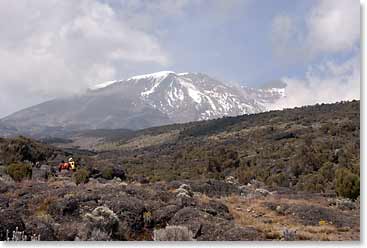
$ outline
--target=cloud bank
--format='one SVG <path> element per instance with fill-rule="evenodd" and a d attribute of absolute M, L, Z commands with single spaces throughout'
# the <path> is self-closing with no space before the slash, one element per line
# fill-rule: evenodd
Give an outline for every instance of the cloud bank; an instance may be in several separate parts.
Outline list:
<path fill-rule="evenodd" d="M 318 103 L 330 103 L 356 99 L 360 99 L 360 57 L 353 57 L 353 58 L 341 64 L 329 61 L 314 67 L 310 67 L 304 79 L 292 78 L 284 78 L 282 79 L 287 85 L 285 93 L 287 97 L 279 100 L 271 107 L 274 109 L 278 109 L 289 108 L 297 106 L 312 105 Z"/>
<path fill-rule="evenodd" d="M 303 78 L 284 77 L 283 80 L 287 85 L 286 92 L 287 97 L 275 103 L 272 108 L 279 109 L 318 103 L 326 103 L 344 100 L 360 99 L 360 24 L 360 6 L 358 1 L 340 0 L 319 0 L 317 3 L 302 20 L 286 15 L 278 15 L 273 19 L 272 32 L 273 50 L 276 56 L 283 57 L 279 59 L 285 60 L 289 63 L 297 63 L 304 61 L 310 64 Z M 331 59 L 329 55 L 341 55 L 345 56 L 348 59 Z"/>
<path fill-rule="evenodd" d="M 15 109 L 9 105 L 26 106 L 35 101 L 32 96 L 38 96 L 40 101 L 48 97 L 58 96 L 77 92 L 96 82 L 115 79 L 117 70 L 127 70 L 120 64 L 133 64 L 152 63 L 166 66 L 169 62 L 169 55 L 161 48 L 157 38 L 153 35 L 135 27 L 124 18 L 116 14 L 115 10 L 108 5 L 94 0 L 67 1 L 21 1 L 0 1 L 0 28 L 1 32 L 0 47 L 0 80 L 1 104 L 7 104 L 8 113 Z"/>
<path fill-rule="evenodd" d="M 185 21 L 195 14 L 206 17 L 212 21 L 232 17 L 232 12 L 237 10 L 237 6 L 245 4 L 248 0 L 209 1 L 199 0 L 195 1 L 187 0 L 174 1 L 168 0 L 149 1 L 145 0 L 82 0 L 78 1 L 70 0 L 50 0 L 44 1 L 30 0 L 19 0 L 15 1 L 0 1 L 0 118 L 17 110 L 43 101 L 52 98 L 81 92 L 90 86 L 105 81 L 114 80 L 128 76 L 134 71 L 156 68 L 164 69 L 170 66 L 175 61 L 162 41 L 173 26 L 169 24 L 169 18 Z"/>

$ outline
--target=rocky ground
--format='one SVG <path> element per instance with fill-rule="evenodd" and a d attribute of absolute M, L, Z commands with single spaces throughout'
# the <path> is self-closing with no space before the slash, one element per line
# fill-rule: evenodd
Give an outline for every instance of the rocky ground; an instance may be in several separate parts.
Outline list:
<path fill-rule="evenodd" d="M 204 181 L 178 181 L 143 184 L 136 182 L 125 182 L 117 178 L 106 180 L 102 178 L 90 179 L 88 183 L 76 185 L 68 173 L 63 173 L 45 180 L 38 179 L 28 180 L 16 183 L 5 176 L 1 176 L 0 187 L 0 240 L 12 239 L 20 232 L 21 239 L 54 240 L 199 240 L 359 240 L 359 207 L 356 202 L 319 195 L 304 195 L 268 191 L 257 182 L 244 186 L 231 182 L 231 178 L 227 181 L 210 180 Z M 169 234 L 169 229 L 174 229 L 174 234 Z"/>

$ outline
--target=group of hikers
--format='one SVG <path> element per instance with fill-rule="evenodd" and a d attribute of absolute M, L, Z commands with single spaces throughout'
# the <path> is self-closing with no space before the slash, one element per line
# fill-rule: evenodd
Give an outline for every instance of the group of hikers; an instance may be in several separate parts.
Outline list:
<path fill-rule="evenodd" d="M 74 160 L 72 159 L 74 158 L 70 158 L 69 157 L 68 162 L 61 161 L 61 163 L 59 165 L 59 172 L 61 172 L 63 170 L 67 170 L 71 171 L 70 170 L 74 172 L 76 171 L 76 165 Z"/>

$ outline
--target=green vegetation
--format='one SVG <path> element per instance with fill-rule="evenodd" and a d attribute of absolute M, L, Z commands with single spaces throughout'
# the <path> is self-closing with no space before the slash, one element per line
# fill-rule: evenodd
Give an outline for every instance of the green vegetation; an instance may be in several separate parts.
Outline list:
<path fill-rule="evenodd" d="M 350 169 L 344 168 L 338 168 L 335 173 L 336 175 L 336 191 L 338 195 L 344 197 L 352 199 L 357 199 L 360 194 L 360 177 L 349 170 Z"/>
<path fill-rule="evenodd" d="M 174 126 L 179 134 L 177 139 L 166 143 L 128 150 L 122 147 L 131 147 L 136 137 L 132 140 L 128 139 L 121 141 L 121 149 L 108 151 L 104 154 L 104 158 L 108 158 L 112 164 L 122 163 L 131 177 L 144 176 L 153 181 L 166 181 L 188 179 L 223 179 L 229 176 L 233 176 L 242 184 L 247 184 L 253 179 L 263 182 L 270 187 L 289 187 L 295 190 L 300 190 L 310 192 L 336 192 L 336 181 L 335 172 L 336 168 L 349 168 L 354 175 L 359 175 L 359 154 L 360 150 L 359 129 L 359 101 L 353 101 L 334 104 L 324 104 L 281 111 L 274 111 L 253 115 L 247 115 L 178 125 Z M 151 136 L 174 131 L 172 126 L 165 126 L 151 130 Z M 150 137 L 146 135 L 141 141 L 146 144 L 150 143 Z M 121 161 L 117 154 L 121 154 L 123 161 Z"/>
<path fill-rule="evenodd" d="M 269 177 L 268 177 L 266 182 L 267 184 L 275 187 L 277 186 L 288 187 L 289 185 L 289 179 L 287 175 L 285 173 L 281 172 L 281 173 L 276 174 Z"/>
<path fill-rule="evenodd" d="M 16 181 L 19 182 L 27 178 L 31 178 L 32 174 L 32 166 L 28 164 L 20 163 L 13 163 L 9 165 L 8 165 L 6 171 L 8 175 Z"/>
<path fill-rule="evenodd" d="M 302 175 L 297 185 L 299 190 L 307 191 L 310 192 L 314 193 L 323 192 L 325 191 L 325 183 L 327 182 L 321 175 L 317 173 L 312 173 L 314 174 Z"/>
<path fill-rule="evenodd" d="M 105 179 L 109 180 L 113 179 L 113 168 L 109 166 L 105 167 L 102 171 L 102 177 Z"/>
<path fill-rule="evenodd" d="M 89 180 L 89 173 L 87 169 L 83 168 L 82 168 L 80 169 L 79 169 L 75 172 L 74 172 L 72 177 L 75 183 L 78 185 L 82 183 L 87 183 Z"/>

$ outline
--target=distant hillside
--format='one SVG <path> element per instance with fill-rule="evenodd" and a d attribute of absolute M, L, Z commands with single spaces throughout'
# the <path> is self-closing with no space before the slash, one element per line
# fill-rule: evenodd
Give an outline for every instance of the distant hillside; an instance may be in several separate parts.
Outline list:
<path fill-rule="evenodd" d="M 130 175 L 145 176 L 153 180 L 199 179 L 208 178 L 222 179 L 228 176 L 233 176 L 239 179 L 242 183 L 246 183 L 253 179 L 265 182 L 268 186 L 277 186 L 290 187 L 294 189 L 315 192 L 335 190 L 335 171 L 339 168 L 345 168 L 359 176 L 360 126 L 359 120 L 360 114 L 359 101 L 332 104 L 324 104 L 281 111 L 273 111 L 264 113 L 197 122 L 179 125 L 170 125 L 138 131 L 119 138 L 112 141 L 108 138 L 100 140 L 92 146 L 101 153 L 97 156 L 101 159 L 124 164 L 128 169 Z"/>

